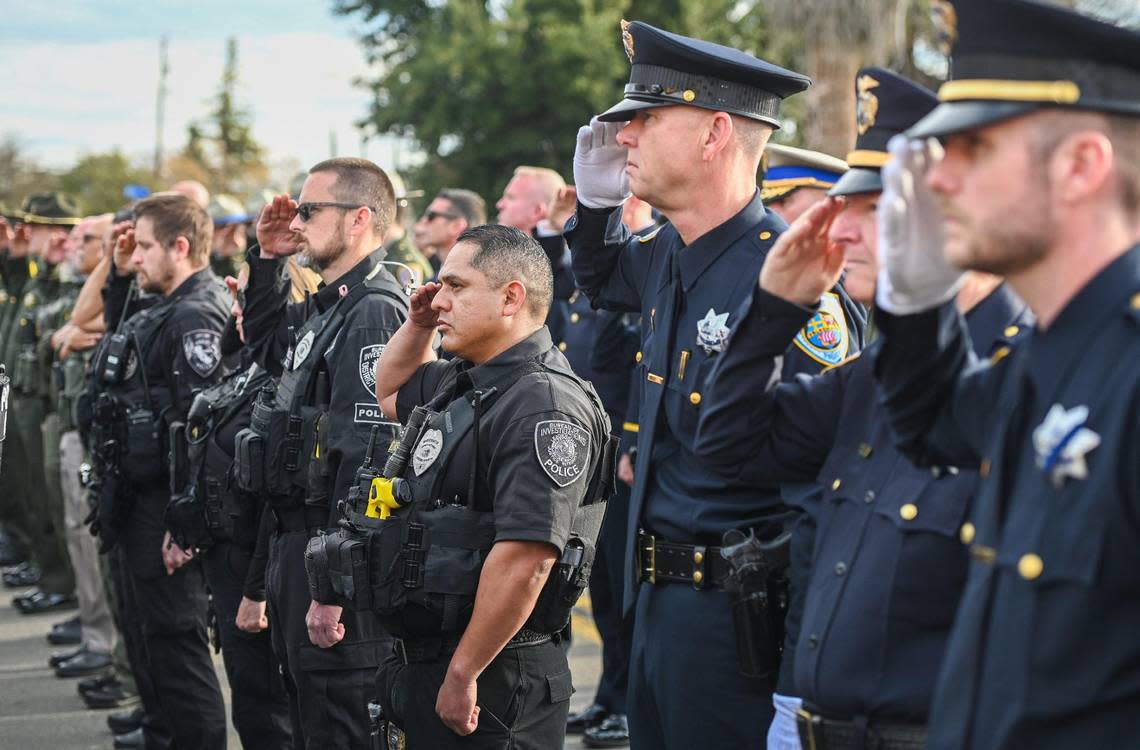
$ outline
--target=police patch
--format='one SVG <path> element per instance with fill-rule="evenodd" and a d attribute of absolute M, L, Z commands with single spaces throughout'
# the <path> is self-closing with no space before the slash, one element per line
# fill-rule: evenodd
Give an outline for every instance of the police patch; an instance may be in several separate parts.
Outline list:
<path fill-rule="evenodd" d="M 417 476 L 422 475 L 435 461 L 443 448 L 443 433 L 438 429 L 433 428 L 422 433 L 413 455 L 413 470 Z"/>
<path fill-rule="evenodd" d="M 385 348 L 383 344 L 377 344 L 363 347 L 360 351 L 359 358 L 359 373 L 363 386 L 370 392 L 374 390 L 376 382 L 376 364 Z"/>
<path fill-rule="evenodd" d="M 315 336 L 315 331 L 309 330 L 305 335 L 297 344 L 293 352 L 291 369 L 297 369 L 305 360 L 311 351 Z"/>
<path fill-rule="evenodd" d="M 834 366 L 846 359 L 849 346 L 849 340 L 845 316 L 842 305 L 837 294 L 829 292 L 824 294 L 820 301 L 820 309 L 794 338 L 795 345 L 820 364 Z"/>
<path fill-rule="evenodd" d="M 534 437 L 536 455 L 543 469 L 559 487 L 565 487 L 576 481 L 584 472 L 589 463 L 591 442 L 591 436 L 585 429 L 566 421 L 547 420 L 536 423 Z"/>
<path fill-rule="evenodd" d="M 193 370 L 201 377 L 207 377 L 217 368 L 221 361 L 220 341 L 221 337 L 220 332 L 204 329 L 198 329 L 184 334 L 182 340 L 184 357 Z"/>
<path fill-rule="evenodd" d="M 354 422 L 368 424 L 384 424 L 386 421 L 380 407 L 374 402 L 355 402 L 354 407 Z"/>

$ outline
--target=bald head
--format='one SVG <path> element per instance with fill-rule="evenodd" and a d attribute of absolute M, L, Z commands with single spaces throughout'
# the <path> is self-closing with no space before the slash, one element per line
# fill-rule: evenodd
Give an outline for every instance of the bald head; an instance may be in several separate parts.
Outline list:
<path fill-rule="evenodd" d="M 208 208 L 210 201 L 210 194 L 207 188 L 201 182 L 194 180 L 184 180 L 174 183 L 169 189 L 170 192 L 179 193 L 188 197 L 204 209 Z"/>

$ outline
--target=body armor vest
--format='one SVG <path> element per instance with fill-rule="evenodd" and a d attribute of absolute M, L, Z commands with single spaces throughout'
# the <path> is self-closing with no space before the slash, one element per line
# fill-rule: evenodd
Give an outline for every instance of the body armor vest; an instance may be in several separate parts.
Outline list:
<path fill-rule="evenodd" d="M 327 461 L 328 408 L 331 388 L 323 356 L 339 335 L 349 311 L 363 298 L 371 294 L 381 294 L 393 300 L 405 311 L 408 307 L 407 296 L 380 264 L 372 274 L 342 297 L 327 311 L 309 318 L 294 338 L 291 354 L 278 383 L 263 387 L 253 408 L 249 428 L 240 432 L 236 438 L 237 484 L 244 491 L 264 495 L 271 506 L 282 510 L 296 508 L 306 504 L 327 506 L 329 489 L 332 479 Z"/>
<path fill-rule="evenodd" d="M 185 549 L 208 546 L 215 541 L 234 542 L 248 549 L 256 545 L 258 506 L 256 497 L 239 489 L 234 481 L 234 435 L 249 424 L 253 403 L 261 388 L 273 383 L 272 374 L 255 364 L 244 370 L 236 372 L 221 382 L 196 394 L 185 422 L 171 424 L 171 474 L 174 491 L 166 512 L 166 522 L 179 546 Z"/>
<path fill-rule="evenodd" d="M 319 602 L 334 599 L 350 608 L 375 610 L 386 627 L 401 638 L 461 633 L 470 619 L 481 570 L 495 537 L 493 502 L 484 502 L 487 488 L 479 476 L 478 425 L 482 412 L 526 373 L 542 371 L 571 379 L 586 391 L 597 413 L 604 419 L 604 411 L 593 389 L 570 373 L 533 361 L 520 366 L 488 387 L 456 398 L 441 411 L 434 411 L 449 394 L 442 394 L 424 407 L 417 407 L 384 470 L 397 509 L 383 520 L 371 516 L 349 498 L 341 532 L 312 539 L 305 556 L 313 595 Z M 570 537 L 526 625 L 539 633 L 553 633 L 565 627 L 571 609 L 588 582 L 598 531 L 612 490 L 617 439 L 607 440 L 588 482 L 585 498 L 573 517 Z M 465 459 L 470 468 L 466 483 L 455 481 L 454 462 Z M 358 486 L 376 481 L 367 464 L 358 475 Z M 353 497 L 368 496 L 354 488 Z"/>

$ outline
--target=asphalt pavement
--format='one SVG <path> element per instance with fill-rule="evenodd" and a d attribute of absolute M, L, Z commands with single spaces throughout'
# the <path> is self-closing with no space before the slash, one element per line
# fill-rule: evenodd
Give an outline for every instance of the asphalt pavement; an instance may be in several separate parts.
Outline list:
<path fill-rule="evenodd" d="M 49 656 L 60 648 L 47 643 L 45 636 L 53 623 L 68 619 L 75 610 L 41 615 L 21 615 L 9 602 L 18 590 L 5 589 L 0 592 L 0 750 L 46 749 L 59 750 L 99 750 L 111 747 L 111 735 L 105 723 L 108 712 L 87 709 L 76 690 L 77 679 L 58 679 L 48 665 Z M 584 597 L 574 615 L 574 641 L 569 655 L 576 692 L 571 701 L 571 711 L 585 708 L 592 700 L 600 670 L 601 654 L 600 640 L 590 618 L 588 597 Z M 215 666 L 229 706 L 229 691 L 220 655 L 216 655 Z M 240 748 L 241 744 L 231 725 L 229 737 L 229 748 Z M 579 739 L 570 737 L 564 747 L 568 750 L 584 747 Z"/>

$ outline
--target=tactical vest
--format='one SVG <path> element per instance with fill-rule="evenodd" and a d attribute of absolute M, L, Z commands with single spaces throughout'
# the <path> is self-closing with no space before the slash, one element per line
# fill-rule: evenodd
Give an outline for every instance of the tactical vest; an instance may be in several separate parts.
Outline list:
<path fill-rule="evenodd" d="M 264 496 L 272 507 L 283 510 L 309 505 L 328 505 L 332 479 L 328 460 L 328 407 L 331 397 L 331 386 L 323 355 L 340 334 L 348 314 L 359 301 L 372 294 L 380 294 L 392 300 L 403 310 L 408 310 L 408 297 L 393 278 L 378 265 L 365 280 L 351 289 L 325 312 L 310 317 L 295 336 L 289 357 L 278 384 L 263 387 L 252 410 L 250 427 L 240 432 L 235 441 L 238 485 L 242 490 Z"/>
<path fill-rule="evenodd" d="M 406 438 L 395 450 L 414 457 L 394 474 L 393 490 L 402 506 L 385 519 L 368 518 L 360 508 L 347 508 L 345 531 L 312 540 L 306 554 L 314 596 L 332 596 L 352 608 L 375 610 L 385 627 L 402 638 L 461 633 L 470 619 L 482 566 L 495 540 L 495 511 L 477 511 L 477 499 L 488 490 L 478 475 L 478 423 L 482 412 L 525 374 L 541 371 L 570 379 L 587 393 L 597 414 L 604 420 L 605 412 L 592 387 L 565 371 L 531 360 L 484 389 L 456 398 L 439 412 L 440 396 L 422 409 L 426 416 L 415 436 Z M 570 612 L 589 580 L 598 532 L 613 485 L 618 439 L 608 438 L 588 482 L 585 497 L 573 518 L 569 539 L 545 586 L 526 626 L 540 633 L 559 632 L 569 620 Z M 447 470 L 471 431 L 476 431 L 466 487 L 447 486 Z M 434 454 L 435 458 L 425 467 L 423 457 Z"/>
<path fill-rule="evenodd" d="M 11 333 L 10 352 L 14 359 L 12 382 L 14 392 L 27 397 L 46 397 L 46 378 L 37 353 L 41 307 L 54 296 L 59 284 L 53 272 L 50 276 L 33 279 L 27 286 Z"/>
<path fill-rule="evenodd" d="M 181 548 L 205 547 L 215 541 L 234 542 L 251 549 L 256 543 L 258 507 L 255 497 L 238 489 L 233 479 L 235 427 L 248 425 L 254 400 L 262 388 L 272 383 L 273 375 L 255 364 L 244 370 L 236 372 L 221 382 L 196 394 L 185 422 L 171 424 L 171 475 L 176 491 L 166 511 L 166 523 Z"/>

